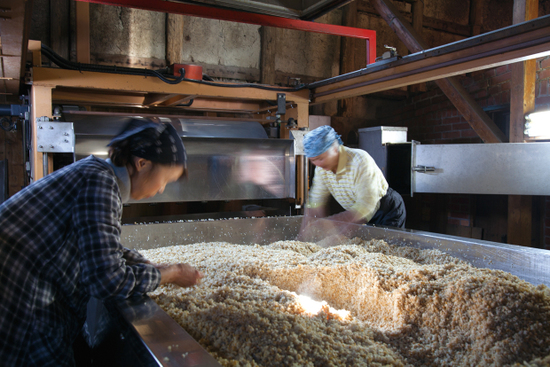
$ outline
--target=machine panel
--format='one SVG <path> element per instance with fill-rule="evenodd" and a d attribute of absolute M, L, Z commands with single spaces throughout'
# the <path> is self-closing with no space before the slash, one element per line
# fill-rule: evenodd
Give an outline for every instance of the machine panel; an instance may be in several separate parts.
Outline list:
<path fill-rule="evenodd" d="M 434 170 L 424 172 L 414 171 L 414 192 L 425 193 L 499 194 L 510 195 L 550 195 L 550 144 L 550 143 L 539 143 L 466 144 L 428 145 L 416 145 L 416 160 L 415 167 L 429 167 Z"/>

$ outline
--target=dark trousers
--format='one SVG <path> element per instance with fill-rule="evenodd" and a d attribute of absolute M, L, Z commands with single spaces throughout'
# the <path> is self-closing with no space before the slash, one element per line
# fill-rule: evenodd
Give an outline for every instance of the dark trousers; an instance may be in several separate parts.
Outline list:
<path fill-rule="evenodd" d="M 391 188 L 389 188 L 386 194 L 380 201 L 380 208 L 369 222 L 371 224 L 401 228 L 405 228 L 406 214 L 405 204 L 400 194 Z"/>
<path fill-rule="evenodd" d="M 401 228 L 405 228 L 406 214 L 405 204 L 400 194 L 391 188 L 388 188 L 386 195 L 380 199 L 380 207 L 379 209 L 368 223 L 371 224 Z M 327 207 L 328 215 L 333 215 L 345 211 L 345 210 L 331 195 Z"/>

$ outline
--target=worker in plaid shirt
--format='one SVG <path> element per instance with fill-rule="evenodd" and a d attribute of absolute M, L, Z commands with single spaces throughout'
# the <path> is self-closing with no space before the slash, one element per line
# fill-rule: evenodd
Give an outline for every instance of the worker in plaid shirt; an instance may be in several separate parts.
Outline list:
<path fill-rule="evenodd" d="M 110 144 L 110 159 L 104 160 L 91 156 L 58 170 L 23 189 L 0 206 L 0 365 L 5 366 L 75 366 L 73 343 L 81 331 L 85 320 L 87 303 L 92 296 L 102 300 L 148 293 L 163 283 L 173 283 L 184 287 L 196 285 L 202 275 L 187 263 L 164 266 L 151 264 L 137 252 L 124 248 L 120 242 L 122 204 L 131 198 L 137 200 L 149 197 L 162 192 L 166 184 L 177 180 L 186 171 L 186 155 L 183 143 L 173 127 L 168 124 L 159 124 L 146 120 L 132 119 Z"/>

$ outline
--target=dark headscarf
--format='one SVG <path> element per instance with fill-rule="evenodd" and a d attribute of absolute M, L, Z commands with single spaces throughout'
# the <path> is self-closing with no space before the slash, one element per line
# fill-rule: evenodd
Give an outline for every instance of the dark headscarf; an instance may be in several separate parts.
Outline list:
<path fill-rule="evenodd" d="M 117 136 L 112 139 L 108 146 L 121 141 L 128 139 L 129 148 L 132 155 L 149 160 L 155 163 L 170 165 L 181 165 L 186 166 L 187 162 L 187 157 L 185 148 L 181 139 L 172 125 L 167 123 L 156 123 L 146 119 L 142 119 L 132 118 Z"/>

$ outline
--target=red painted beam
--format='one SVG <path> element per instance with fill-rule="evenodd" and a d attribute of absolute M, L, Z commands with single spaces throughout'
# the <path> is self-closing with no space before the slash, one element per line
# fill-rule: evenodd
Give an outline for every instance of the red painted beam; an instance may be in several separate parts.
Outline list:
<path fill-rule="evenodd" d="M 201 17 L 229 21 L 297 30 L 364 39 L 367 40 L 367 63 L 375 63 L 376 53 L 376 32 L 372 30 L 306 21 L 253 13 L 222 9 L 204 6 L 159 0 L 76 0 L 85 2 L 116 6 L 129 7 L 145 10 Z"/>

